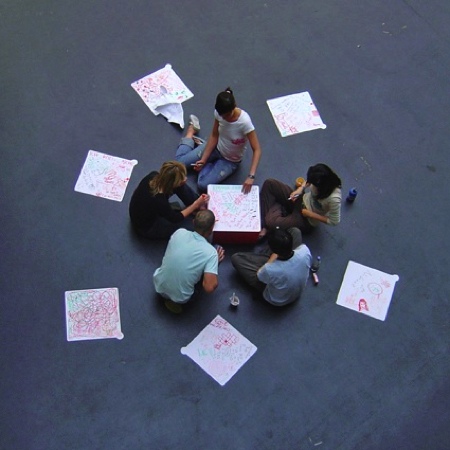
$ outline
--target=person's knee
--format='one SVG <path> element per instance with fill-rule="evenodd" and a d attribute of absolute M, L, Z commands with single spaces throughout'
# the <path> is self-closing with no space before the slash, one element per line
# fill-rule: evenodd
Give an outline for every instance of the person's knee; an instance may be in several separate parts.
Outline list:
<path fill-rule="evenodd" d="M 239 263 L 241 258 L 241 254 L 240 253 L 236 253 L 231 256 L 231 262 L 234 268 L 237 269 L 239 267 Z"/>
<path fill-rule="evenodd" d="M 265 190 L 272 188 L 271 187 L 278 181 L 272 178 L 269 178 L 265 180 L 263 184 L 262 189 L 266 189 Z"/>
<path fill-rule="evenodd" d="M 200 179 L 198 179 L 197 184 L 199 191 L 204 192 L 206 192 L 209 184 L 206 180 Z"/>

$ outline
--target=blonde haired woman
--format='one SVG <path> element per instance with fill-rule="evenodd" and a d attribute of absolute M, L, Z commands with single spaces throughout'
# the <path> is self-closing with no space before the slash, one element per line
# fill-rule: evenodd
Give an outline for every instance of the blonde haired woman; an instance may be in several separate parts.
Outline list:
<path fill-rule="evenodd" d="M 129 211 L 132 224 L 138 234 L 149 239 L 168 239 L 177 228 L 192 228 L 192 221 L 186 218 L 200 208 L 206 206 L 209 197 L 205 195 L 199 196 L 186 184 L 187 178 L 185 165 L 176 161 L 169 161 L 162 164 L 159 172 L 155 171 L 148 174 L 139 184 L 133 194 L 130 202 Z M 185 208 L 180 210 L 178 204 L 169 202 L 169 198 L 175 193 L 184 204 Z"/>

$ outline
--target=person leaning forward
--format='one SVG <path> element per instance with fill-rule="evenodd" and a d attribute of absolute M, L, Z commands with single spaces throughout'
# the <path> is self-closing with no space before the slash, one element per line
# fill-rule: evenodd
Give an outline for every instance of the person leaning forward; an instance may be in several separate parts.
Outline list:
<path fill-rule="evenodd" d="M 224 259 L 224 250 L 221 246 L 214 247 L 207 239 L 212 233 L 215 222 L 215 217 L 213 212 L 207 209 L 198 211 L 193 221 L 194 231 L 189 231 L 182 228 L 176 231 L 170 238 L 161 266 L 154 271 L 153 279 L 156 292 L 166 299 L 177 304 L 182 304 L 188 302 L 194 294 L 196 286 L 200 281 L 204 291 L 211 294 L 218 286 L 218 264 Z"/>

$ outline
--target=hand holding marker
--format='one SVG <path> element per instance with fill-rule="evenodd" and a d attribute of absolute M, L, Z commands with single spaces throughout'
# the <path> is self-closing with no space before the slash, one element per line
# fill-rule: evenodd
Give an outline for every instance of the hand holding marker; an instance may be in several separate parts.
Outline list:
<path fill-rule="evenodd" d="M 302 177 L 298 177 L 296 180 L 296 185 L 297 189 L 302 188 L 303 188 L 301 193 L 296 193 L 293 195 L 292 196 L 292 192 L 290 196 L 289 196 L 287 200 L 292 200 L 290 201 L 296 200 L 299 196 L 303 194 L 304 190 L 305 186 L 306 188 L 306 183 L 304 178 Z"/>
<path fill-rule="evenodd" d="M 193 166 L 194 170 L 199 171 L 203 168 L 204 164 L 203 162 L 199 161 L 195 162 L 197 163 L 192 163 L 191 166 Z"/>

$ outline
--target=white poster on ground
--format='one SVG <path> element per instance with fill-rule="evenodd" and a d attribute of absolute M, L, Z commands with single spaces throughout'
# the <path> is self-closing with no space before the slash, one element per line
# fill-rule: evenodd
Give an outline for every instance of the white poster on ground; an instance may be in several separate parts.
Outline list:
<path fill-rule="evenodd" d="M 181 347 L 181 353 L 188 356 L 216 381 L 223 387 L 251 357 L 258 348 L 254 345 L 238 331 L 219 315 L 217 315 L 210 324 L 208 324 L 192 342 L 185 347 Z"/>
<path fill-rule="evenodd" d="M 78 192 L 121 202 L 123 198 L 133 169 L 138 162 L 137 160 L 128 160 L 99 152 L 90 149 L 77 181 L 74 190 Z"/>
<path fill-rule="evenodd" d="M 277 127 L 282 137 L 288 136 L 307 131 L 318 129 L 325 129 L 326 125 L 323 123 L 318 110 L 311 99 L 309 92 L 302 92 L 268 100 L 267 103 Z"/>
<path fill-rule="evenodd" d="M 169 122 L 179 124 L 181 128 L 184 128 L 184 113 L 181 103 L 193 97 L 193 94 L 175 72 L 169 63 L 165 67 L 134 82 L 131 85 L 151 111 L 156 115 L 162 114 Z"/>
<path fill-rule="evenodd" d="M 384 321 L 388 311 L 396 283 L 399 279 L 398 275 L 391 275 L 349 260 L 337 300 L 337 304 L 377 319 Z"/>

